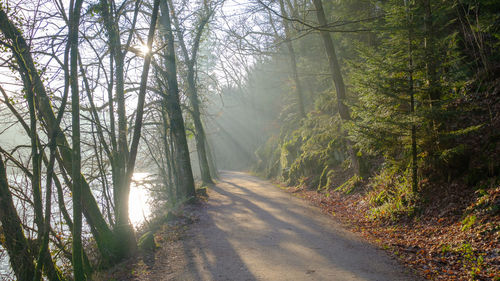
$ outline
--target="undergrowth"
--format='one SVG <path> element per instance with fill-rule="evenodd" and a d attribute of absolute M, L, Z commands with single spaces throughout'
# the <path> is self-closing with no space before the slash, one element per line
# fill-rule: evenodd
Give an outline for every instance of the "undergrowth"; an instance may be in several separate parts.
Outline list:
<path fill-rule="evenodd" d="M 372 219 L 380 219 L 384 220 L 389 219 L 393 221 L 396 221 L 403 218 L 413 216 L 417 210 L 417 205 L 418 199 L 411 189 L 411 174 L 408 170 L 401 171 L 396 167 L 383 168 L 378 174 L 371 178 L 368 184 L 370 190 L 367 195 L 368 201 L 372 207 L 370 211 L 370 215 Z"/>

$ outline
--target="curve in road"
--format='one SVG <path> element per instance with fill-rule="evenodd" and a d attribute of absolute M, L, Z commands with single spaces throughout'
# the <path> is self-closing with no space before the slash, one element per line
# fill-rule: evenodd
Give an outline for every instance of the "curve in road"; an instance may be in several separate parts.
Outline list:
<path fill-rule="evenodd" d="M 180 280 L 382 280 L 419 280 L 382 251 L 369 244 L 356 235 L 345 230 L 317 208 L 281 190 L 273 184 L 241 172 L 222 172 L 220 182 L 209 190 L 209 202 L 201 213 L 200 221 L 191 228 L 183 243 L 183 249 L 188 260 L 186 266 L 171 279 Z"/>

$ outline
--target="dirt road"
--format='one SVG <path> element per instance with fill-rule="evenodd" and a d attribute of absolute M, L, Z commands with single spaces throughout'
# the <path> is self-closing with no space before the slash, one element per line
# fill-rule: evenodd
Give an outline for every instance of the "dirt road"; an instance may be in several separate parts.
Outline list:
<path fill-rule="evenodd" d="M 168 274 L 168 280 L 381 280 L 418 280 L 380 250 L 364 242 L 357 236 L 344 230 L 330 218 L 300 199 L 294 197 L 267 182 L 241 172 L 224 172 L 218 184 L 209 191 L 209 201 L 198 222 L 191 227 L 183 241 L 183 255 L 187 260 L 183 267 Z"/>

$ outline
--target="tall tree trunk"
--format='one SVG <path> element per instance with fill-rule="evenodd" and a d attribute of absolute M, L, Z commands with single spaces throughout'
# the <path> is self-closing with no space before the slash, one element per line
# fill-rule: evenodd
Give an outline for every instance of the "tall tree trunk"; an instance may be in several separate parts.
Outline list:
<path fill-rule="evenodd" d="M 117 146 L 113 152 L 113 156 L 111 160 L 113 183 L 113 191 L 115 211 L 115 222 L 114 231 L 118 239 L 124 242 L 121 250 L 118 254 L 122 257 L 126 257 L 131 250 L 128 245 L 133 244 L 135 239 L 133 235 L 134 232 L 129 220 L 128 211 L 128 200 L 129 190 L 126 186 L 126 164 L 128 160 L 127 125 L 125 103 L 124 80 L 124 54 L 122 51 L 118 24 L 113 16 L 111 6 L 107 0 L 101 0 L 102 9 L 105 26 L 108 34 L 109 42 L 110 56 L 112 56 L 115 63 L 115 77 L 116 81 L 115 92 L 118 120 L 118 129 Z M 110 114 L 114 115 L 114 112 Z"/>
<path fill-rule="evenodd" d="M 35 266 L 33 262 L 33 256 L 29 248 L 28 242 L 23 232 L 21 221 L 17 213 L 9 188 L 7 176 L 6 168 L 0 153 L 0 221 L 2 225 L 2 233 L 6 241 L 2 244 L 6 249 L 9 255 L 9 261 L 17 279 L 21 281 L 31 281 L 34 275 Z M 4 12 L 0 8 L 0 14 Z"/>
<path fill-rule="evenodd" d="M 123 242 L 117 254 L 119 259 L 129 256 L 135 251 L 137 247 L 135 239 L 135 233 L 129 219 L 129 205 L 130 181 L 128 178 L 129 151 L 127 137 L 127 119 L 125 103 L 125 57 L 130 39 L 122 46 L 120 34 L 119 22 L 119 15 L 115 15 L 111 4 L 106 0 L 101 0 L 102 10 L 102 15 L 109 40 L 109 47 L 110 55 L 113 59 L 115 64 L 115 71 L 114 69 L 116 83 L 115 88 L 115 95 L 117 108 L 118 122 L 118 139 L 114 141 L 111 163 L 112 169 L 113 187 L 113 191 L 115 211 L 115 218 L 114 233 L 117 240 Z M 135 6 L 134 17 L 132 29 L 134 28 L 137 16 L 140 0 L 135 0 Z M 114 112 L 110 110 L 110 114 L 114 116 Z M 131 159 L 134 164 L 136 159 Z"/>
<path fill-rule="evenodd" d="M 439 101 L 440 97 L 439 83 L 437 75 L 437 60 L 435 52 L 436 52 L 434 39 L 435 39 L 433 19 L 431 4 L 431 0 L 422 0 L 422 4 L 424 11 L 425 44 L 426 75 L 428 82 L 428 91 L 431 104 L 432 107 L 435 107 Z"/>
<path fill-rule="evenodd" d="M 43 238 L 48 235 L 47 231 L 50 229 L 50 225 L 47 226 L 44 220 L 41 186 L 42 150 L 37 131 L 37 116 L 35 106 L 35 102 L 36 102 L 33 90 L 33 82 L 31 77 L 24 74 L 21 74 L 24 85 L 24 88 L 27 94 L 26 96 L 28 104 L 30 119 L 30 128 L 28 132 L 31 140 L 32 166 L 33 173 L 31 179 L 31 183 L 33 195 L 35 222 L 37 229 L 37 239 L 39 242 L 39 258 L 35 269 L 35 275 L 32 279 L 36 281 L 41 279 L 42 269 L 46 274 L 49 280 L 63 280 L 61 272 L 57 269 L 50 253 L 45 251 L 48 241 L 48 239 Z M 50 187 L 46 186 L 46 190 L 49 191 Z M 50 217 L 50 212 L 46 214 Z M 47 243 L 43 243 L 44 239 Z"/>
<path fill-rule="evenodd" d="M 161 11 L 161 18 L 160 22 L 165 40 L 167 44 L 164 55 L 165 67 L 165 73 L 168 86 L 167 92 L 165 96 L 165 101 L 168 113 L 170 124 L 170 128 L 174 137 L 175 151 L 175 159 L 177 159 L 177 171 L 179 178 L 178 182 L 181 193 L 176 196 L 181 199 L 195 197 L 195 188 L 185 130 L 184 122 L 180 105 L 176 66 L 175 58 L 174 39 L 171 23 L 168 4 L 166 0 L 162 0 L 160 5 Z"/>
<path fill-rule="evenodd" d="M 193 42 L 193 44 L 190 57 L 178 19 L 174 12 L 173 0 L 168 0 L 168 3 L 171 7 L 172 20 L 177 31 L 177 38 L 182 51 L 187 68 L 187 93 L 191 106 L 191 110 L 189 111 L 192 117 L 195 129 L 195 138 L 201 177 L 203 184 L 213 184 L 210 171 L 210 167 L 208 163 L 206 137 L 203 125 L 201 120 L 200 103 L 198 95 L 197 85 L 195 76 L 196 72 L 196 68 L 197 56 L 203 31 L 211 16 L 213 11 L 205 6 L 204 15 L 198 24 Z"/>
<path fill-rule="evenodd" d="M 43 154 L 39 138 L 37 133 L 37 125 L 36 102 L 34 90 L 33 77 L 25 72 L 20 72 L 26 93 L 26 97 L 28 104 L 28 108 L 30 117 L 29 134 L 31 142 L 32 166 L 32 172 L 31 182 L 33 198 L 35 223 L 37 227 L 37 231 L 38 249 L 39 257 L 36 264 L 35 273 L 33 280 L 37 281 L 41 279 L 42 271 L 44 271 L 49 280 L 63 280 L 61 272 L 56 267 L 51 255 L 45 250 L 48 246 L 48 232 L 50 229 L 50 224 L 47 226 L 44 220 L 41 184 L 42 154 Z M 46 191 L 50 191 L 50 187 L 46 187 Z M 49 217 L 50 217 L 50 213 L 47 213 Z"/>
<path fill-rule="evenodd" d="M 78 74 L 78 29 L 80 18 L 80 13 L 83 0 L 76 0 L 71 2 L 70 8 L 69 31 L 68 39 L 70 48 L 70 77 L 72 109 L 72 171 L 73 187 L 72 194 L 73 210 L 72 253 L 73 271 L 75 281 L 86 280 L 83 266 L 82 231 L 82 199 L 81 170 L 80 126 L 80 109 L 79 105 L 80 101 L 79 95 Z"/>
<path fill-rule="evenodd" d="M 179 183 L 181 179 L 179 176 L 177 164 L 174 157 L 176 154 L 177 156 L 176 149 L 174 142 L 174 136 L 170 127 L 171 126 L 168 126 L 168 130 L 169 136 L 168 141 L 168 145 L 170 149 L 170 166 L 172 170 L 173 178 L 174 182 L 174 186 L 172 186 L 172 190 L 175 194 L 176 198 L 182 198 L 181 193 L 182 195 L 181 188 L 180 183 Z M 165 117 L 168 117 L 168 113 L 166 111 L 167 109 L 165 108 Z"/>
<path fill-rule="evenodd" d="M 410 100 L 411 127 L 411 153 L 412 161 L 411 165 L 412 173 L 412 192 L 417 194 L 418 190 L 418 179 L 417 174 L 418 170 L 417 163 L 417 154 L 416 135 L 415 112 L 415 94 L 414 90 L 413 69 L 413 24 L 410 19 L 411 18 L 410 11 L 411 10 L 409 6 L 411 4 L 405 2 L 406 8 L 407 17 L 408 39 L 408 81 Z"/>
<path fill-rule="evenodd" d="M 192 106 L 191 115 L 192 116 L 195 129 L 195 137 L 196 145 L 200 168 L 201 175 L 201 179 L 204 184 L 213 184 L 213 181 L 211 177 L 207 154 L 206 139 L 205 131 L 201 119 L 201 115 L 199 107 L 199 101 L 196 86 L 194 75 L 195 71 L 192 63 L 188 68 L 188 89 L 189 95 L 191 106 Z"/>
<path fill-rule="evenodd" d="M 41 276 L 42 266 L 49 280 L 62 280 L 64 279 L 61 271 L 57 268 L 52 259 L 52 257 L 49 251 L 49 235 L 51 230 L 52 190 L 52 182 L 55 177 L 54 169 L 56 146 L 55 136 L 49 136 L 49 157 L 48 162 L 44 155 L 43 155 L 47 170 L 46 179 L 45 216 L 43 225 L 43 229 L 39 230 L 41 232 L 40 239 L 40 247 L 36 267 L 36 273 L 33 280 L 41 280 Z"/>
<path fill-rule="evenodd" d="M 210 169 L 211 174 L 212 178 L 217 179 L 219 178 L 218 169 L 216 164 L 216 160 L 214 155 L 213 152 L 212 146 L 209 138 L 206 138 L 207 153 L 207 157 L 209 161 Z"/>
<path fill-rule="evenodd" d="M 129 157 L 129 160 L 126 167 L 127 171 L 126 176 L 126 184 L 129 190 L 130 188 L 131 180 L 134 170 L 142 128 L 143 122 L 144 108 L 146 92 L 147 81 L 153 53 L 150 51 L 145 56 L 138 97 L 138 101 L 136 115 L 136 119 L 134 125 L 134 129 L 131 146 Z M 152 46 L 155 32 L 158 15 L 159 5 L 160 0 L 155 0 L 153 5 L 153 9 L 151 18 L 151 22 L 148 35 L 147 41 L 147 45 L 148 49 L 152 51 Z M 128 216 L 128 210 L 127 213 Z"/>
<path fill-rule="evenodd" d="M 26 75 L 21 75 L 26 93 L 26 98 L 28 103 L 28 107 L 30 120 L 29 131 L 30 131 L 31 151 L 32 172 L 31 185 L 33 197 L 34 213 L 34 218 L 37 229 L 37 240 L 40 241 L 42 240 L 44 226 L 43 219 L 43 205 L 41 195 L 41 151 L 37 133 L 37 117 L 35 109 L 35 100 L 33 91 L 31 78 Z M 33 280 L 37 281 L 41 278 L 43 263 L 39 263 L 36 267 L 35 275 Z"/>
<path fill-rule="evenodd" d="M 127 231 L 125 238 L 131 245 L 129 250 L 136 247 L 135 235 L 132 227 L 132 231 L 130 233 L 131 227 L 128 217 L 129 217 L 128 204 L 131 182 L 135 166 L 135 163 L 142 129 L 147 81 L 153 52 L 148 52 L 145 57 L 141 78 L 136 115 L 136 119 L 134 125 L 134 129 L 130 152 L 128 155 L 128 162 L 126 163 L 126 172 L 124 180 L 125 182 L 123 186 L 123 196 L 121 199 L 127 202 L 121 202 L 123 208 L 127 208 L 120 211 L 125 213 L 128 226 L 125 231 Z M 152 45 L 158 16 L 159 4 L 160 0 L 154 0 L 153 9 L 151 18 L 151 22 L 148 33 L 147 44 L 149 50 L 152 50 Z M 130 254 L 131 252 L 126 253 Z"/>
<path fill-rule="evenodd" d="M 427 89 L 429 100 L 429 104 L 431 112 L 432 128 L 432 144 L 436 147 L 433 149 L 439 150 L 440 143 L 439 136 L 439 126 L 437 118 L 437 109 L 439 111 L 441 94 L 440 91 L 440 84 L 437 72 L 438 58 L 435 45 L 435 35 L 432 11 L 431 0 L 422 0 L 421 5 L 423 6 L 424 14 L 425 44 L 426 77 L 427 81 Z"/>
<path fill-rule="evenodd" d="M 320 28 L 320 34 L 323 40 L 324 46 L 328 57 L 330 69 L 335 86 L 336 91 L 339 114 L 342 121 L 350 121 L 351 118 L 349 110 L 345 103 L 346 97 L 346 90 L 334 45 L 331 37 L 328 31 L 324 29 L 328 24 L 325 15 L 322 3 L 322 0 L 312 0 L 316 8 L 316 12 Z M 352 167 L 355 173 L 359 175 L 360 171 L 358 158 L 352 144 L 346 136 L 347 149 L 352 163 Z"/>
<path fill-rule="evenodd" d="M 290 61 L 290 65 L 292 69 L 293 78 L 295 83 L 296 89 L 295 88 L 299 110 L 300 116 L 302 118 L 306 117 L 304 102 L 302 86 L 298 75 L 296 57 L 295 53 L 291 39 L 291 34 L 288 20 L 283 18 L 283 24 L 285 32 L 285 43 L 287 48 Z M 283 17 L 288 18 L 288 14 L 287 14 L 283 0 L 279 0 L 280 8 L 281 13 Z"/>
<path fill-rule="evenodd" d="M 54 167 L 56 156 L 56 136 L 49 136 L 49 149 L 50 151 L 48 159 L 42 149 L 41 154 L 41 158 L 47 168 L 46 179 L 46 193 L 45 218 L 42 239 L 36 263 L 35 275 L 33 280 L 40 280 L 42 269 L 49 280 L 64 280 L 63 274 L 53 261 L 50 252 L 48 251 L 49 245 L 49 236 L 52 231 L 51 226 L 51 217 L 52 185 L 52 181 L 55 185 L 58 193 L 59 208 L 66 223 L 72 232 L 73 224 L 68 212 L 64 203 L 64 197 L 61 184 L 57 176 L 54 171 Z M 30 128 L 26 123 L 23 118 L 8 101 L 8 97 L 5 91 L 0 86 L 0 90 L 5 99 L 4 103 L 10 110 L 27 133 L 27 134 L 31 136 L 32 132 Z M 62 113 L 65 107 L 64 101 L 60 109 L 60 114 L 58 114 L 57 122 L 59 125 L 62 118 Z M 93 271 L 84 252 L 86 263 L 86 271 L 89 272 Z M 28 171 L 25 171 L 26 175 L 31 179 L 33 178 L 33 174 Z M 68 179 L 67 183 L 70 187 L 71 185 Z M 64 174 L 64 169 L 61 170 Z M 71 260 L 71 253 L 69 257 Z"/>
<path fill-rule="evenodd" d="M 168 186 L 167 195 L 168 193 L 168 201 L 173 204 L 175 204 L 175 199 L 174 187 L 177 186 L 177 183 L 174 171 L 173 170 L 172 156 L 173 152 L 170 149 L 170 144 L 168 136 L 168 119 L 166 109 L 162 108 L 164 107 L 162 104 L 161 113 L 162 118 L 161 129 L 161 133 L 164 152 L 164 156 L 166 165 L 166 172 L 165 170 L 166 179 L 165 180 Z"/>

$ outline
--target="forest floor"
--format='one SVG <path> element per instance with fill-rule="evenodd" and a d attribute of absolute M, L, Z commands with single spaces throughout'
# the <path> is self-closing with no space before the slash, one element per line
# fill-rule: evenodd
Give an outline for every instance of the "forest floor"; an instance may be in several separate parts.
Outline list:
<path fill-rule="evenodd" d="M 411 270 L 403 266 L 381 249 L 368 242 L 359 235 L 346 230 L 343 226 L 324 213 L 318 208 L 306 203 L 289 192 L 285 192 L 269 182 L 240 172 L 224 172 L 217 184 L 210 188 L 208 201 L 186 207 L 182 214 L 177 215 L 178 219 L 168 223 L 155 233 L 155 241 L 158 246 L 156 251 L 139 255 L 119 265 L 98 277 L 97 280 L 294 280 L 420 280 Z"/>
<path fill-rule="evenodd" d="M 413 218 L 396 222 L 383 222 L 370 219 L 370 210 L 363 192 L 347 195 L 337 192 L 319 192 L 302 187 L 282 187 L 288 192 L 309 201 L 343 225 L 346 229 L 359 234 L 367 240 L 384 249 L 402 263 L 414 269 L 423 278 L 433 280 L 500 280 L 500 216 L 470 216 L 468 220 L 464 213 L 477 202 L 473 192 L 462 189 L 452 185 L 448 190 L 444 190 L 444 194 L 434 194 L 431 202 L 440 202 L 430 206 L 426 206 L 425 212 Z M 494 202 L 499 202 L 500 196 L 500 188 L 490 190 L 490 198 L 495 198 Z"/>

